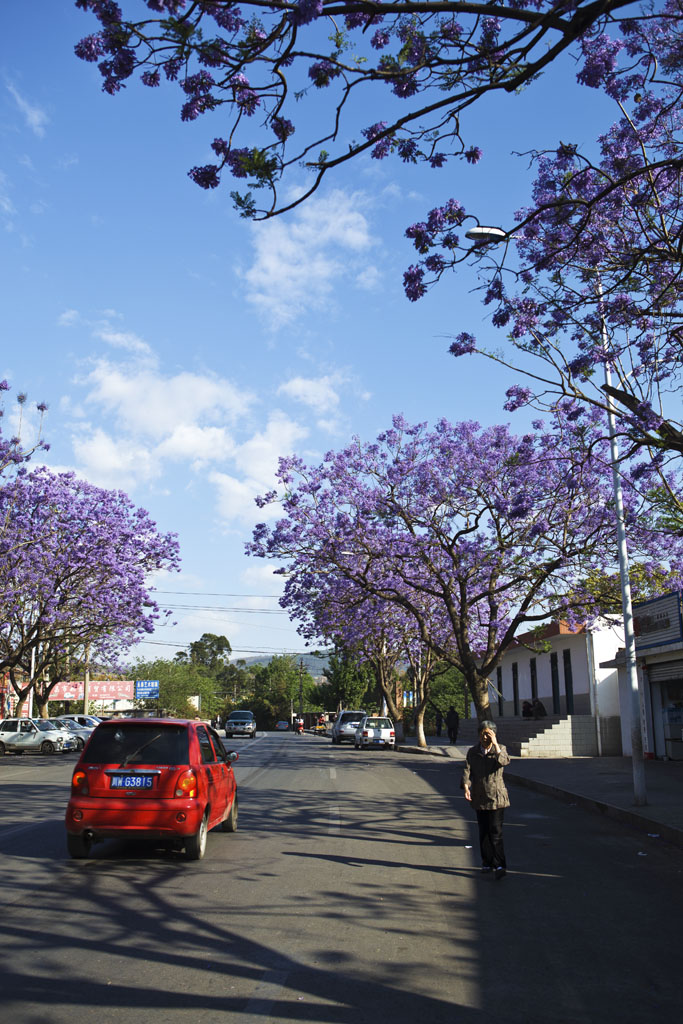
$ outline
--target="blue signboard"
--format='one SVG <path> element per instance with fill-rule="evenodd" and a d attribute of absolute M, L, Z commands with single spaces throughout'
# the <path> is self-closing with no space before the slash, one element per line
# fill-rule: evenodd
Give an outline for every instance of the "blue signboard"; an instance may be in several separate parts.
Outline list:
<path fill-rule="evenodd" d="M 159 697 L 159 680 L 135 680 L 135 699 L 154 699 Z"/>

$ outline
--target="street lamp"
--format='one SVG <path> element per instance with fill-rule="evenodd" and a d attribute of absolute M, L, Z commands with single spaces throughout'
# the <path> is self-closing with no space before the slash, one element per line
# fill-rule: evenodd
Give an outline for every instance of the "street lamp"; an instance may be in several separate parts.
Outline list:
<path fill-rule="evenodd" d="M 641 724 L 641 703 L 638 680 L 634 624 L 629 573 L 629 564 L 621 477 L 618 466 L 619 457 L 613 399 L 610 394 L 611 382 L 611 372 L 607 358 L 604 360 L 604 372 L 611 468 L 617 531 L 617 547 L 623 615 L 626 674 L 631 701 L 630 707 L 633 785 L 635 806 L 647 805 Z M 466 237 L 474 242 L 475 248 L 497 245 L 513 236 L 498 227 L 479 226 L 466 231 Z M 604 354 L 608 352 L 607 328 L 602 308 L 602 287 L 598 276 L 596 290 L 600 306 L 601 338 Z"/>

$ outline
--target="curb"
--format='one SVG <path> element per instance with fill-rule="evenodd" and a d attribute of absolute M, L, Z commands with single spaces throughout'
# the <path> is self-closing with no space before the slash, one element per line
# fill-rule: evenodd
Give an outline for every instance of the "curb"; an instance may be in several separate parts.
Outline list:
<path fill-rule="evenodd" d="M 554 785 L 514 773 L 507 768 L 505 774 L 506 781 L 531 789 L 570 804 L 574 804 L 630 826 L 640 831 L 643 830 L 655 833 L 662 839 L 683 849 L 683 831 L 647 817 L 643 814 L 596 799 L 562 789 Z"/>
<path fill-rule="evenodd" d="M 655 833 L 663 840 L 683 849 L 683 830 L 652 819 L 640 812 L 611 804 L 605 801 L 567 790 L 552 784 L 515 773 L 512 764 L 505 769 L 505 780 L 510 783 L 531 789 L 569 804 L 575 804 L 593 812 L 627 825 L 636 830 Z M 421 748 L 411 745 L 400 745 L 395 748 L 401 752 L 452 758 L 463 758 L 455 752 L 451 754 L 448 748 Z"/>

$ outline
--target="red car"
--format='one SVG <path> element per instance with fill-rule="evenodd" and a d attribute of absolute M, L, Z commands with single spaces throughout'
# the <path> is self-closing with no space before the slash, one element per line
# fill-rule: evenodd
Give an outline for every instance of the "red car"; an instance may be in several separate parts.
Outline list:
<path fill-rule="evenodd" d="M 228 832 L 237 830 L 238 802 L 232 764 L 239 754 L 226 752 L 216 731 L 204 722 L 168 719 L 114 719 L 100 724 L 92 734 L 73 772 L 70 798 L 65 819 L 68 851 L 73 858 L 88 857 L 93 842 L 124 837 L 177 841 L 183 844 L 187 859 L 194 860 L 204 857 L 208 831 L 217 826 Z"/>

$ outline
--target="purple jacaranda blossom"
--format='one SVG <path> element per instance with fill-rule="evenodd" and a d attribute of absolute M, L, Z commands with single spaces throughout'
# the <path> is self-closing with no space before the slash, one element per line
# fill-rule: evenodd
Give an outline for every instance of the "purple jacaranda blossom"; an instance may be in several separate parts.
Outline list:
<path fill-rule="evenodd" d="M 282 605 L 300 622 L 303 635 L 312 642 L 319 638 L 372 644 L 373 651 L 396 635 L 406 612 L 418 640 L 440 659 L 458 668 L 466 679 L 480 716 L 488 710 L 488 678 L 517 632 L 547 616 L 591 623 L 602 611 L 586 580 L 616 569 L 615 530 L 608 465 L 609 451 L 598 421 L 571 421 L 557 408 L 546 427 L 518 436 L 502 425 L 482 429 L 475 423 L 410 424 L 397 415 L 391 426 L 369 444 L 356 437 L 346 448 L 329 452 L 319 464 L 307 465 L 298 455 L 279 460 L 277 496 L 265 496 L 282 507 L 275 525 L 259 524 L 247 549 L 250 555 L 275 559 L 288 577 Z M 664 541 L 649 517 L 639 515 L 639 496 L 625 472 L 624 483 L 633 557 L 651 565 L 666 558 L 674 582 L 683 572 L 683 537 Z"/>
<path fill-rule="evenodd" d="M 305 25 L 318 18 L 323 12 L 324 7 L 323 0 L 298 0 L 298 2 L 293 10 L 289 13 L 289 17 L 293 24 L 298 25 Z"/>
<path fill-rule="evenodd" d="M 452 343 L 449 349 L 450 353 L 455 356 L 459 356 L 465 354 L 470 354 L 476 351 L 476 339 L 470 334 L 466 332 L 461 332 Z"/>
<path fill-rule="evenodd" d="M 201 167 L 194 167 L 187 174 L 196 184 L 205 189 L 212 189 L 218 187 L 220 183 L 219 169 L 216 165 L 211 164 Z"/>
<path fill-rule="evenodd" d="M 283 142 L 294 133 L 295 129 L 291 121 L 290 120 L 277 116 L 272 119 L 271 123 L 274 133 L 279 140 Z"/>
<path fill-rule="evenodd" d="M 504 405 L 504 409 L 511 412 L 528 404 L 533 396 L 533 392 L 529 388 L 519 385 L 513 385 L 506 391 L 507 401 Z"/>
<path fill-rule="evenodd" d="M 341 74 L 341 69 L 331 60 L 326 59 L 312 63 L 308 70 L 308 76 L 316 87 L 321 88 L 328 86 L 337 77 Z"/>
<path fill-rule="evenodd" d="M 420 298 L 425 294 L 427 289 L 424 283 L 424 272 L 421 268 L 414 266 L 410 266 L 404 274 L 404 288 L 407 296 L 411 301 L 415 301 Z"/>
<path fill-rule="evenodd" d="M 23 468 L 0 489 L 3 553 L 0 568 L 0 603 L 6 628 L 0 633 L 0 667 L 29 664 L 34 656 L 36 677 L 70 653 L 77 658 L 87 644 L 93 657 L 112 662 L 152 628 L 160 616 L 147 576 L 162 569 L 173 570 L 178 567 L 178 544 L 174 535 L 160 533 L 146 512 L 134 506 L 122 491 L 106 491 L 66 473 L 55 474 L 43 466 L 29 473 Z"/>

